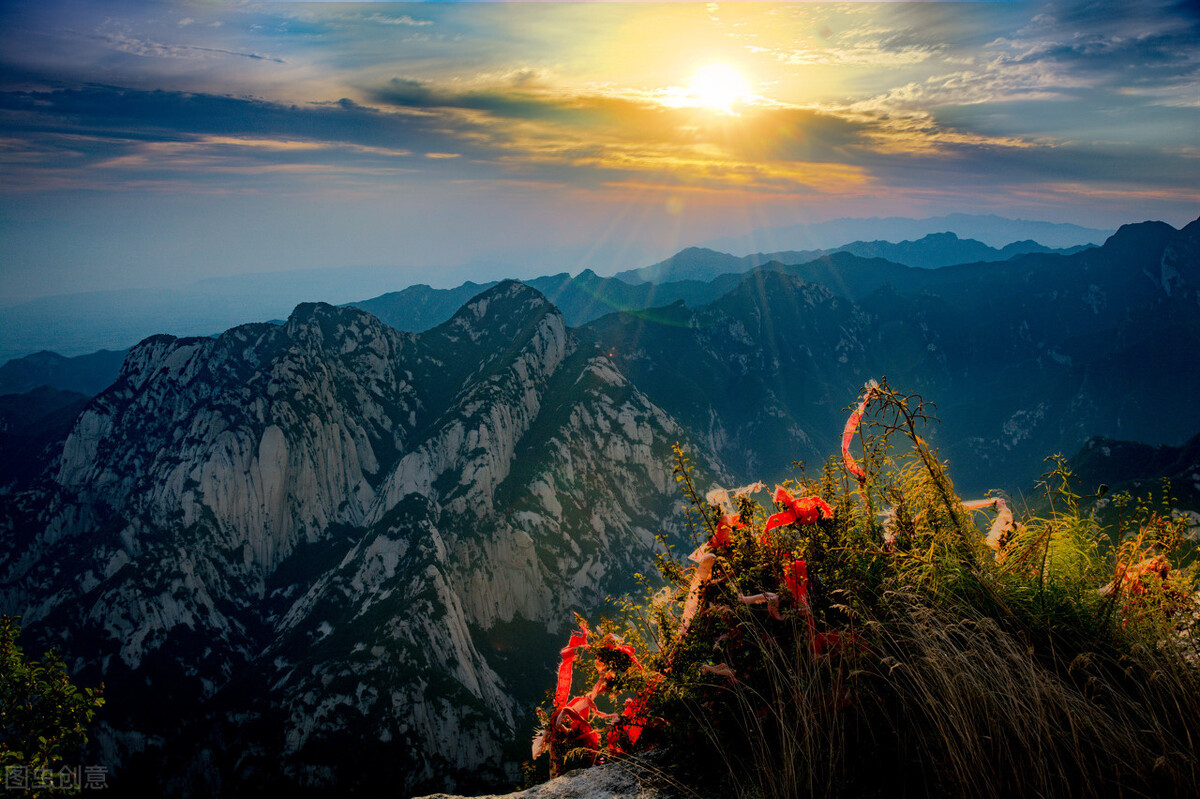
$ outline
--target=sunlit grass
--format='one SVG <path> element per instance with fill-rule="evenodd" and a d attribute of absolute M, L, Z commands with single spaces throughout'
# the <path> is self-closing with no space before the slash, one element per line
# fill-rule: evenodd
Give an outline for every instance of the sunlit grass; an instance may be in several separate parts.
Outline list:
<path fill-rule="evenodd" d="M 697 566 L 668 556 L 659 565 L 668 587 L 585 636 L 580 672 L 592 690 L 544 712 L 544 739 L 556 768 L 601 759 L 635 760 L 652 766 L 697 795 L 750 797 L 845 796 L 1200 796 L 1200 772 L 1193 746 L 1200 731 L 1200 682 L 1192 570 L 1174 568 L 1171 558 L 1180 550 L 1182 526 L 1152 508 L 1144 508 L 1110 536 L 1083 511 L 1063 462 L 1053 461 L 1045 481 L 1049 512 L 1008 522 L 989 548 L 940 461 L 921 436 L 926 406 L 885 386 L 872 395 L 864 431 L 861 479 L 850 479 L 838 459 L 813 480 L 802 475 L 768 508 L 753 500 L 759 488 L 699 496 L 686 455 L 677 451 L 676 474 L 694 509 Z M 575 696 L 568 672 L 559 697 Z M 568 724 L 561 708 L 575 708 Z"/>

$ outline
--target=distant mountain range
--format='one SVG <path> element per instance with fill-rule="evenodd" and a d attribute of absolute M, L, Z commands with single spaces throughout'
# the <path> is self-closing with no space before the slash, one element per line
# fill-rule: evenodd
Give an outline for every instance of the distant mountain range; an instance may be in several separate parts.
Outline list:
<path fill-rule="evenodd" d="M 11 360 L 0 366 L 0 395 L 24 393 L 41 386 L 49 386 L 90 396 L 97 394 L 113 382 L 128 351 L 101 351 L 69 358 L 50 351 L 43 351 L 21 358 Z"/>
<path fill-rule="evenodd" d="M 0 308 L 0 363 L 46 349 L 71 357 L 102 349 L 123 350 L 149 335 L 164 333 L 176 335 L 213 335 L 233 325 L 285 317 L 298 302 L 319 300 L 339 304 L 383 293 L 395 287 L 412 285 L 414 276 L 434 274 L 448 286 L 459 275 L 473 274 L 465 267 L 443 266 L 424 270 L 396 267 L 352 267 L 267 273 L 214 278 L 173 289 L 128 289 L 44 297 Z M 841 219 L 827 228 L 837 239 L 821 245 L 805 245 L 803 249 L 831 249 L 848 242 L 884 238 L 896 241 L 948 230 L 964 236 L 962 229 L 943 227 L 893 239 L 871 220 L 858 220 L 857 226 Z M 997 246 L 1032 239 L 1048 246 L 1069 246 L 1104 239 L 1072 228 L 1075 237 L 1065 245 L 1039 236 L 1068 230 L 1063 226 L 1001 220 L 1011 235 Z M 474 274 L 496 274 L 496 265 L 476 264 Z M 687 279 L 710 280 L 714 275 L 683 275 Z M 461 303 L 467 298 L 462 291 L 453 290 Z M 750 250 L 754 252 L 778 252 L 781 248 Z M 440 318 L 445 319 L 454 309 L 450 306 Z M 525 278 L 529 272 L 507 275 Z M 747 266 L 726 271 L 743 272 Z M 418 329 L 408 324 L 402 329 Z"/>
<path fill-rule="evenodd" d="M 1138 429 L 1155 394 L 1137 390 L 1121 395 L 1124 411 L 1111 404 L 1091 415 L 1066 414 L 1049 425 L 1059 431 L 1051 436 L 1022 434 L 1004 447 L 998 429 L 1025 425 L 1022 416 L 986 419 L 982 409 L 1030 416 L 1029 424 L 1044 424 L 1052 394 L 1104 380 L 1126 383 L 1117 347 L 1126 346 L 1140 358 L 1159 363 L 1168 351 L 1173 359 L 1193 331 L 1180 292 L 1188 291 L 1195 223 L 1180 231 L 1160 222 L 1125 226 L 1102 246 L 1071 253 L 1035 252 L 995 261 L 925 269 L 839 252 L 799 264 L 768 262 L 745 274 L 724 274 L 712 280 L 630 284 L 586 271 L 574 277 L 564 274 L 527 280 L 563 312 L 565 322 L 617 356 L 647 346 L 658 351 L 638 383 L 648 390 L 654 380 L 666 380 L 667 393 L 654 399 L 699 429 L 699 417 L 673 405 L 674 386 L 689 384 L 689 376 L 672 373 L 674 364 L 701 362 L 661 348 L 682 330 L 702 331 L 719 324 L 710 321 L 738 291 L 791 291 L 765 275 L 778 274 L 826 289 L 832 301 L 850 300 L 849 316 L 870 318 L 878 329 L 857 331 L 866 339 L 844 345 L 868 353 L 866 362 L 839 353 L 839 364 L 853 363 L 853 368 L 822 367 L 840 376 L 825 383 L 835 391 L 870 374 L 888 374 L 937 398 L 957 428 L 956 447 L 975 440 L 974 451 L 954 451 L 968 462 L 958 473 L 971 486 L 984 488 L 986 480 L 1018 481 L 1027 477 L 1049 449 L 1073 450 L 1090 434 L 1136 437 L 1158 444 L 1174 441 L 1169 433 Z M 494 285 L 468 283 L 453 290 L 416 286 L 353 304 L 394 327 L 419 333 L 442 322 L 467 298 Z M 741 358 L 759 359 L 749 373 L 783 381 L 792 373 L 760 358 L 762 351 L 786 350 L 787 342 L 826 334 L 784 309 L 770 317 L 775 342 L 748 340 Z M 1036 380 L 1023 392 L 1024 404 L 995 403 L 985 395 L 968 401 L 978 390 L 982 362 L 1004 370 L 1033 369 L 1057 378 L 1048 389 Z M 617 310 L 636 315 L 638 330 L 655 330 L 650 344 L 631 344 L 604 316 Z M 769 445 L 765 434 L 741 448 L 751 463 L 787 465 L 784 457 L 755 458 L 771 448 L 781 452 L 805 445 L 799 441 Z M 799 431 L 830 423 L 785 403 Z M 701 348 L 717 361 L 729 356 L 726 346 L 708 342 Z M 730 408 L 716 402 L 701 413 L 728 419 Z M 726 259 L 732 256 L 689 249 L 681 253 Z M 749 318 L 728 322 L 748 331 L 754 326 Z M 1058 394 L 1058 408 L 1071 404 L 1067 394 Z M 850 331 L 848 319 L 828 326 Z M 689 391 L 692 402 L 700 402 L 704 391 Z M 626 371 L 637 376 L 639 364 L 629 363 Z M 740 460 L 731 449 L 726 454 L 732 464 Z M 957 416 L 959 404 L 974 408 Z M 781 386 L 775 386 L 778 397 L 789 393 Z M 732 417 L 747 419 L 743 408 Z M 1182 329 L 1159 332 L 1174 324 Z"/>
<path fill-rule="evenodd" d="M 1099 244 L 1115 231 L 1108 229 L 1094 229 L 1071 224 L 1013 219 L 992 215 L 951 214 L 921 219 L 896 217 L 880 218 L 843 218 L 822 222 L 760 228 L 745 235 L 719 238 L 701 243 L 704 247 L 737 254 L 791 250 L 833 249 L 849 241 L 867 240 L 906 241 L 941 232 L 952 232 L 965 239 L 975 239 L 989 246 L 999 248 L 1009 243 L 1031 239 L 1051 248 L 1066 248 L 1088 244 Z"/>
<path fill-rule="evenodd" d="M 15 466 L 0 473 L 0 612 L 22 615 L 30 653 L 57 645 L 80 683 L 105 682 L 108 703 L 94 737 L 125 793 L 248 795 L 268 789 L 370 794 L 512 784 L 528 751 L 532 706 L 542 697 L 573 610 L 594 614 L 649 567 L 659 531 L 682 546 L 685 528 L 670 467 L 670 444 L 682 440 L 698 466 L 699 487 L 786 476 L 797 459 L 814 473 L 835 450 L 846 409 L 868 377 L 935 400 L 942 426 L 929 432 L 960 491 L 1018 490 L 1033 483 L 1047 453 L 1077 451 L 1092 435 L 1178 448 L 1200 425 L 1200 316 L 1200 223 L 1199 219 L 1180 230 L 1159 222 L 1124 226 L 1098 248 L 926 269 L 840 252 L 801 264 L 769 263 L 706 283 L 631 284 L 589 273 L 461 288 L 467 299 L 419 287 L 374 299 L 376 311 L 306 302 L 280 324 L 250 323 L 204 339 L 151 336 L 129 351 L 112 383 L 92 399 L 48 387 L 0 398 L 0 462 Z M 1189 451 L 1157 459 L 1185 479 L 1194 478 Z M 382 321 L 388 316 L 429 328 L 406 333 Z"/>
<path fill-rule="evenodd" d="M 843 252 L 866 258 L 879 258 L 907 266 L 933 268 L 966 263 L 1000 261 L 1019 255 L 1034 253 L 1072 254 L 1093 245 L 1083 245 L 1060 249 L 1051 249 L 1031 240 L 1013 242 L 998 250 L 973 239 L 961 239 L 951 232 L 928 234 L 917 241 L 903 241 L 896 243 L 885 241 L 857 241 L 831 249 L 764 253 L 738 257 L 702 248 L 688 248 L 666 260 L 650 266 L 618 273 L 614 277 L 632 283 L 652 282 L 659 283 L 683 279 L 708 280 L 727 273 L 742 273 L 769 263 L 800 264 L 836 253 Z"/>
<path fill-rule="evenodd" d="M 740 281 L 740 275 L 729 274 L 706 280 L 682 280 L 659 284 L 644 283 L 632 285 L 622 280 L 600 277 L 588 269 L 574 277 L 566 273 L 521 281 L 539 291 L 561 311 L 569 326 L 576 327 L 612 312 L 626 310 L 634 311 L 681 302 L 696 306 L 711 302 L 734 288 Z M 456 289 L 440 290 L 421 285 L 350 304 L 375 315 L 388 324 L 401 329 L 419 332 L 441 323 L 464 301 L 477 292 L 496 284 L 467 284 Z"/>

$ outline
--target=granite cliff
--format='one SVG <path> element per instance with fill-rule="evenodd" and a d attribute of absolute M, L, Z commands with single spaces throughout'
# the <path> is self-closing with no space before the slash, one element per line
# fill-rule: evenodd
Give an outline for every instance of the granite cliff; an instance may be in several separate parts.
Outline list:
<path fill-rule="evenodd" d="M 480 785 L 511 778 L 535 696 L 511 678 L 544 667 L 573 611 L 594 609 L 647 566 L 659 530 L 677 529 L 679 503 L 670 471 L 670 444 L 684 435 L 678 425 L 627 381 L 595 346 L 580 346 L 557 310 L 532 288 L 506 281 L 475 298 L 445 323 L 421 335 L 397 332 L 359 309 L 301 304 L 284 325 L 246 325 L 211 339 L 149 338 L 129 352 L 117 381 L 85 407 L 43 478 L 6 504 L 0 567 L 0 609 L 21 614 L 28 634 L 41 645 L 59 645 L 81 682 L 106 681 L 110 708 L 99 730 L 100 752 L 131 787 L 143 778 L 179 793 L 238 793 L 263 785 L 356 788 Z M 519 633 L 526 651 L 515 656 L 507 642 Z"/>

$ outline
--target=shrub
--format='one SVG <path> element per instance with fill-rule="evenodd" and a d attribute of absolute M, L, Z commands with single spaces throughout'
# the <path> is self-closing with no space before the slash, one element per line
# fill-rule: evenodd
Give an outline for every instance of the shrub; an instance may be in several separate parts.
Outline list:
<path fill-rule="evenodd" d="M 49 652 L 42 661 L 28 661 L 17 641 L 20 631 L 17 621 L 9 616 L 0 616 L 0 770 L 10 788 L 19 785 L 32 791 L 31 796 L 47 795 L 61 789 L 51 787 L 43 791 L 33 787 L 40 783 L 54 784 L 61 767 L 78 768 L 77 760 L 87 739 L 86 728 L 104 702 L 97 690 L 76 688 L 69 680 L 63 663 L 54 651 Z"/>
<path fill-rule="evenodd" d="M 920 399 L 871 383 L 845 426 L 841 461 L 830 461 L 815 481 L 801 476 L 774 489 L 772 513 L 753 500 L 762 484 L 698 496 L 685 454 L 676 447 L 676 475 L 695 512 L 693 567 L 665 554 L 659 565 L 667 586 L 593 632 L 583 622 L 564 653 L 558 684 L 533 750 L 550 754 L 552 774 L 573 763 L 632 759 L 660 770 L 695 793 L 755 797 L 834 796 L 1200 796 L 1200 773 L 1192 746 L 1200 732 L 1200 697 L 1191 573 L 1171 567 L 1181 529 L 1161 514 L 1144 513 L 1107 538 L 1081 511 L 1065 465 L 1057 458 L 1045 480 L 1050 512 L 1017 523 L 1002 497 L 963 503 L 942 464 L 920 434 L 930 415 Z M 994 517 L 986 538 L 976 525 L 975 511 L 991 507 Z M 862 434 L 862 464 L 849 453 L 854 433 Z M 576 696 L 571 688 L 581 680 L 592 689 Z"/>

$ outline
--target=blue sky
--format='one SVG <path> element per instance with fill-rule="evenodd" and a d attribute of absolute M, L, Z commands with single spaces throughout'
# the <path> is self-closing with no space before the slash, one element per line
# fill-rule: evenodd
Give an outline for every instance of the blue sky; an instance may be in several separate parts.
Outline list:
<path fill-rule="evenodd" d="M 1200 9 L 1195 2 L 1101 3 L 671 4 L 546 3 L 404 4 L 7 0 L 0 12 L 0 301 L 114 287 L 171 286 L 200 278 L 295 269 L 368 265 L 402 265 L 415 283 L 593 269 L 603 273 L 646 264 L 692 243 L 761 227 L 849 216 L 930 216 L 959 210 L 1107 227 L 1156 217 L 1180 226 L 1200 213 Z"/>

